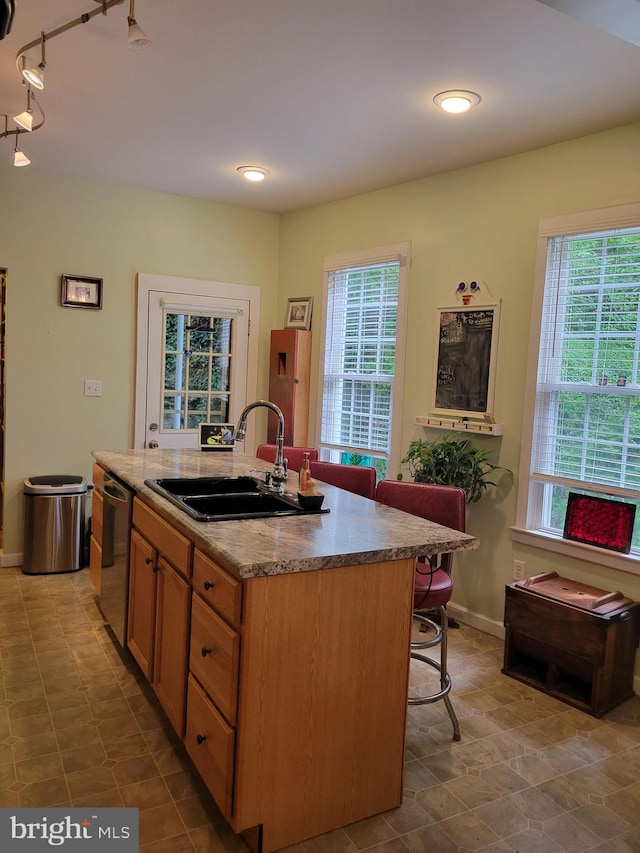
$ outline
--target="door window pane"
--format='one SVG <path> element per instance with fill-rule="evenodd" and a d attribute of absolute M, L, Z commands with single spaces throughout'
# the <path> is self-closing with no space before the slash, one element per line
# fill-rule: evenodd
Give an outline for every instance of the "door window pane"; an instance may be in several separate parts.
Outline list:
<path fill-rule="evenodd" d="M 165 315 L 163 372 L 162 382 L 163 394 L 163 429 L 174 431 L 196 431 L 200 423 L 228 422 L 230 409 L 231 348 L 234 319 L 195 314 L 178 313 L 167 311 Z M 192 392 L 185 396 L 183 391 Z"/>

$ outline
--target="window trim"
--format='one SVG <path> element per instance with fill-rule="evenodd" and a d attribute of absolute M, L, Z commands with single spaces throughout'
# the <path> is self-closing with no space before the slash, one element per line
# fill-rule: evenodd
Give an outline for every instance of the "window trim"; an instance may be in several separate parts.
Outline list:
<path fill-rule="evenodd" d="M 329 272 L 354 266 L 379 263 L 395 260 L 399 261 L 400 271 L 399 280 L 396 337 L 396 354 L 394 378 L 392 385 L 392 408 L 390 430 L 391 436 L 387 474 L 394 476 L 400 467 L 402 432 L 407 316 L 408 288 L 408 276 L 411 263 L 410 258 L 411 241 L 407 241 L 366 250 L 354 250 L 323 258 L 323 283 L 317 407 L 316 432 L 319 446 L 322 426 L 322 411 L 327 323 L 328 279 Z"/>
<path fill-rule="evenodd" d="M 625 555 L 592 546 L 570 541 L 552 533 L 527 528 L 529 501 L 530 475 L 535 407 L 537 374 L 546 273 L 548 240 L 556 236 L 586 233 L 593 231 L 640 226 L 640 202 L 601 209 L 540 219 L 538 232 L 530 326 L 530 331 L 522 422 L 522 435 L 515 525 L 511 529 L 511 536 L 513 541 L 610 568 L 640 574 L 640 559 L 633 554 Z"/>

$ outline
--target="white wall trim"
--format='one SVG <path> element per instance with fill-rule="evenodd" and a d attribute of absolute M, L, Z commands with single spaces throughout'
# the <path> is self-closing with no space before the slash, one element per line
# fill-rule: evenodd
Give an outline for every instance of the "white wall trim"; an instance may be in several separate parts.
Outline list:
<path fill-rule="evenodd" d="M 10 554 L 0 553 L 0 567 L 12 567 L 21 566 L 23 563 L 23 553 L 14 553 Z"/>

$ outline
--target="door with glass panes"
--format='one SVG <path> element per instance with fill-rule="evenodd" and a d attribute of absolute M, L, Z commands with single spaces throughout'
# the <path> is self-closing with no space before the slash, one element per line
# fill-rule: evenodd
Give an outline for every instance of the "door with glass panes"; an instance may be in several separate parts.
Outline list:
<path fill-rule="evenodd" d="M 145 446 L 165 448 L 197 447 L 200 423 L 235 423 L 246 402 L 247 386 L 247 362 L 250 304 L 248 300 L 198 296 L 151 291 L 149 295 L 147 383 Z"/>

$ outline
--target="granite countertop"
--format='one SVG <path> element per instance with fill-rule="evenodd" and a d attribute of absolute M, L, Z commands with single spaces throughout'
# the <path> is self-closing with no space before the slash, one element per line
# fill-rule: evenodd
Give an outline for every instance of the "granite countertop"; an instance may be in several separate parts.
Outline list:
<path fill-rule="evenodd" d="M 93 450 L 96 461 L 127 484 L 148 504 L 168 521 L 240 578 L 332 568 L 349 565 L 395 560 L 450 551 L 474 549 L 479 545 L 477 538 L 405 513 L 317 481 L 317 488 L 325 494 L 324 507 L 331 509 L 329 513 L 271 518 L 210 522 L 195 521 L 145 484 L 144 480 L 168 477 L 238 476 L 257 471 L 264 472 L 273 469 L 271 464 L 239 452 L 203 452 L 197 449 L 163 450 Z M 297 472 L 290 472 L 286 490 L 295 496 L 297 489 Z"/>

